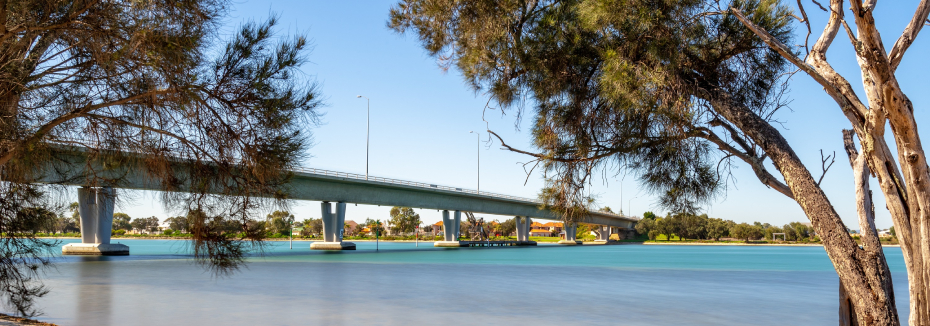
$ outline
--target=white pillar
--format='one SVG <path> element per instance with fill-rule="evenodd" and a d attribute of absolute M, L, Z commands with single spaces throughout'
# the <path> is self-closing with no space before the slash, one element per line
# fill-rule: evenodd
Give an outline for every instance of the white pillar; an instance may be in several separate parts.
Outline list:
<path fill-rule="evenodd" d="M 445 241 L 454 241 L 454 234 L 455 230 L 452 217 L 451 218 L 448 210 L 443 210 L 442 212 L 443 232 Z"/>
<path fill-rule="evenodd" d="M 332 205 L 328 202 L 321 202 L 321 211 L 322 215 L 321 218 L 323 226 L 323 234 L 324 242 L 336 242 L 333 238 L 335 223 L 335 219 L 333 215 L 331 207 Z"/>
<path fill-rule="evenodd" d="M 529 241 L 530 235 L 531 230 L 532 232 L 532 223 L 531 218 L 527 216 L 528 217 L 524 217 L 524 224 L 525 222 L 524 231 L 524 238 L 526 238 L 522 241 Z"/>
<path fill-rule="evenodd" d="M 528 241 L 528 232 L 526 220 L 529 218 L 524 219 L 524 217 L 516 216 L 515 219 L 515 226 L 517 241 Z"/>
<path fill-rule="evenodd" d="M 346 203 L 342 202 L 338 202 L 336 205 L 336 212 L 334 217 L 335 221 L 333 238 L 335 242 L 342 242 L 343 237 L 344 233 L 345 221 L 346 207 Z"/>
<path fill-rule="evenodd" d="M 605 226 L 601 225 L 603 226 L 598 226 L 597 233 L 597 240 L 602 241 L 607 241 L 612 233 L 612 227 L 610 226 Z"/>
<path fill-rule="evenodd" d="M 323 242 L 313 242 L 310 248 L 314 250 L 356 250 L 356 245 L 351 242 L 344 242 L 343 238 L 346 210 L 346 203 L 342 202 L 337 202 L 335 212 L 332 211 L 332 204 L 329 202 L 322 202 L 321 207 L 323 230 Z"/>
<path fill-rule="evenodd" d="M 80 225 L 82 237 L 82 243 L 89 244 L 109 244 L 111 237 L 115 195 L 112 189 L 108 187 L 100 188 L 93 188 L 83 187 L 78 189 L 78 197 L 80 216 Z"/>
<path fill-rule="evenodd" d="M 454 239 L 452 240 L 458 240 L 461 234 L 460 230 L 461 226 L 461 211 L 457 210 L 454 213 Z"/>
<path fill-rule="evenodd" d="M 569 223 L 567 222 L 565 223 L 564 224 L 565 235 L 565 240 L 570 241 L 575 241 L 576 239 L 576 229 L 577 225 L 573 223 Z"/>

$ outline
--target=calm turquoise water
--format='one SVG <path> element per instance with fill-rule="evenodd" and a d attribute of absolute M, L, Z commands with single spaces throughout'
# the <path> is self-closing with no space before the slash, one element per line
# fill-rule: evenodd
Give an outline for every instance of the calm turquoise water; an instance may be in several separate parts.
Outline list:
<path fill-rule="evenodd" d="M 38 319 L 65 325 L 406 325 L 558 324 L 615 325 L 826 325 L 837 323 L 837 278 L 822 247 L 668 246 L 634 245 L 562 247 L 548 244 L 533 248 L 484 248 L 434 249 L 430 243 L 381 243 L 379 253 L 374 251 L 375 243 L 357 241 L 358 251 L 335 253 L 309 251 L 309 242 L 295 242 L 292 251 L 286 242 L 272 242 L 264 257 L 251 258 L 248 267 L 229 277 L 215 278 L 185 256 L 186 242 L 167 240 L 120 240 L 131 247 L 131 257 L 66 257 L 58 259 L 57 270 L 49 272 L 47 284 L 53 291 L 39 302 L 46 314 Z M 884 248 L 891 267 L 901 317 L 906 321 L 907 307 L 906 275 L 899 248 Z"/>

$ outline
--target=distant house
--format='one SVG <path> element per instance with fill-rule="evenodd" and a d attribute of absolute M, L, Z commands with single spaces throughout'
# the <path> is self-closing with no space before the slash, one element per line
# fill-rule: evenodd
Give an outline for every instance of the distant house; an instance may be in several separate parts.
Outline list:
<path fill-rule="evenodd" d="M 878 230 L 878 234 L 881 238 L 882 237 L 892 236 L 889 229 L 881 229 L 883 230 Z"/>
<path fill-rule="evenodd" d="M 349 221 L 345 221 L 345 235 L 356 235 L 355 233 L 356 227 L 359 225 L 353 220 L 347 220 Z"/>
<path fill-rule="evenodd" d="M 533 237 L 547 237 L 551 235 L 551 231 L 547 229 L 532 229 L 530 232 L 530 236 Z"/>
<path fill-rule="evenodd" d="M 550 231 L 550 232 L 559 233 L 561 232 L 563 228 L 563 224 L 559 222 L 549 222 L 542 225 L 541 229 L 546 229 Z"/>
<path fill-rule="evenodd" d="M 432 230 L 432 234 L 435 235 L 443 234 L 443 222 L 441 221 L 439 221 L 432 225 L 433 226 Z"/>

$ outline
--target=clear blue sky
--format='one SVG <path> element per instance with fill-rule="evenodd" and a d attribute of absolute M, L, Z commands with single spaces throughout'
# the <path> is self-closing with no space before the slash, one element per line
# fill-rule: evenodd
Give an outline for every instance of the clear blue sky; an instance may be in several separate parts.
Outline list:
<path fill-rule="evenodd" d="M 370 171 L 371 175 L 471 188 L 476 186 L 476 153 L 481 148 L 481 190 L 534 198 L 543 183 L 538 172 L 527 178 L 521 163 L 529 161 L 528 157 L 500 149 L 499 142 L 487 142 L 486 128 L 495 131 L 516 147 L 529 149 L 529 125 L 534 111 L 530 108 L 521 122 L 516 121 L 515 112 L 483 111 L 488 97 L 470 90 L 456 71 L 442 72 L 434 59 L 427 56 L 413 35 L 397 35 L 385 27 L 392 1 L 305 1 L 241 1 L 235 4 L 224 29 L 226 34 L 232 34 L 241 23 L 250 20 L 265 20 L 272 13 L 280 15 L 278 34 L 283 37 L 300 33 L 309 37 L 315 46 L 304 73 L 317 77 L 327 104 L 321 127 L 307 126 L 314 134 L 315 142 L 305 166 L 355 173 L 365 173 L 365 100 L 356 98 L 360 94 L 371 98 L 371 140 Z M 823 182 L 823 187 L 848 226 L 858 230 L 853 202 L 852 173 L 842 147 L 841 129 L 850 127 L 836 105 L 807 75 L 797 74 L 791 87 L 792 110 L 784 110 L 777 117 L 784 122 L 783 133 L 814 174 L 820 175 L 820 149 L 839 156 Z M 776 225 L 808 220 L 795 202 L 762 185 L 746 164 L 739 164 L 734 173 L 737 182 L 706 211 L 712 216 L 742 222 L 762 221 Z M 633 176 L 608 174 L 604 183 L 599 182 L 592 186 L 602 205 L 637 215 L 649 210 L 664 214 L 654 203 L 654 197 L 640 190 Z M 919 123 L 929 129 L 927 84 L 920 76 L 927 64 L 918 58 L 927 58 L 929 31 L 924 31 L 911 48 L 898 70 L 899 81 L 914 104 Z M 884 1 L 876 9 L 876 15 L 889 49 L 912 15 L 918 1 Z M 833 66 L 850 80 L 861 94 L 861 80 L 849 40 L 840 32 L 828 55 Z M 162 219 L 177 212 L 166 212 L 154 193 L 140 193 L 116 208 L 134 217 L 157 216 Z M 349 205 L 346 219 L 360 221 L 368 217 L 387 219 L 389 207 Z M 295 202 L 291 210 L 299 220 L 320 216 L 319 202 Z M 814 31 L 811 44 L 816 40 L 827 16 L 811 3 L 805 1 Z M 885 228 L 892 225 L 878 188 L 873 179 L 878 227 Z M 438 211 L 417 209 L 425 222 L 433 223 L 441 219 Z M 470 130 L 481 131 L 482 141 L 479 148 L 478 138 Z M 488 216 L 492 219 L 509 218 L 504 216 Z M 926 141 L 927 130 L 920 130 Z"/>

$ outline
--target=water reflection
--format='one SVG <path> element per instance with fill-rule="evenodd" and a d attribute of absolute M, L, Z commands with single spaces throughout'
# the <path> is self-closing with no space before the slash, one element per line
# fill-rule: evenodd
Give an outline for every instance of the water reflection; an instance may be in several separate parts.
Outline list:
<path fill-rule="evenodd" d="M 78 262 L 75 263 L 78 279 L 76 291 L 76 324 L 83 325 L 111 325 L 111 313 L 113 293 L 111 285 L 113 274 L 112 270 L 113 266 L 107 257 L 91 256 L 78 257 Z"/>

